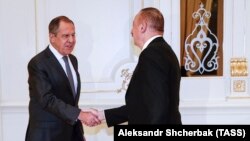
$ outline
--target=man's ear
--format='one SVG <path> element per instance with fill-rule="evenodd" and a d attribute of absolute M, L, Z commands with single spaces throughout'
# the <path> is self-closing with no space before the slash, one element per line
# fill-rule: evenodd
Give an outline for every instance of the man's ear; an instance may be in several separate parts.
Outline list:
<path fill-rule="evenodd" d="M 55 34 L 51 33 L 49 33 L 49 38 L 51 42 L 55 42 L 54 41 Z"/>
<path fill-rule="evenodd" d="M 140 30 L 142 33 L 146 32 L 147 28 L 147 22 L 143 21 L 140 25 Z"/>

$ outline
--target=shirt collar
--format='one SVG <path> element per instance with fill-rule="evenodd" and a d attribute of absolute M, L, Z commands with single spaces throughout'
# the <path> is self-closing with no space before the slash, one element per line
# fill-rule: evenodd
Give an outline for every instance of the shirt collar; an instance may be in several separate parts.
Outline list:
<path fill-rule="evenodd" d="M 53 54 L 54 54 L 57 59 L 58 60 L 62 59 L 63 55 L 61 55 L 50 43 L 49 48 Z"/>
<path fill-rule="evenodd" d="M 154 36 L 147 40 L 143 46 L 142 51 L 145 49 L 146 49 L 146 48 L 150 43 L 152 41 L 156 38 L 158 37 L 162 37 L 162 35 L 158 35 Z"/>

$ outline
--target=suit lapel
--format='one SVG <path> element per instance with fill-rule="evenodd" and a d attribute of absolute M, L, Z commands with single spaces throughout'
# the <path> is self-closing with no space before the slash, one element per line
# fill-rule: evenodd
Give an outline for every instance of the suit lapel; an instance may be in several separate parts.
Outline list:
<path fill-rule="evenodd" d="M 80 75 L 79 74 L 77 65 L 75 61 L 74 62 L 74 58 L 73 60 L 71 55 L 69 55 L 70 61 L 71 61 L 73 66 L 76 73 L 77 81 L 77 89 L 76 94 L 75 101 L 77 104 L 79 99 L 80 93 L 80 86 L 81 88 L 80 83 L 81 83 L 80 80 Z"/>
<path fill-rule="evenodd" d="M 74 100 L 74 96 L 71 89 L 70 83 L 66 74 L 67 73 L 65 73 L 63 68 L 54 55 L 50 50 L 48 47 L 45 51 L 48 59 L 49 64 L 54 67 L 59 75 L 60 77 L 61 75 L 63 80 L 66 84 L 67 83 L 68 88 L 69 88 L 71 93 L 70 93 Z M 75 69 L 75 66 L 74 67 Z"/>

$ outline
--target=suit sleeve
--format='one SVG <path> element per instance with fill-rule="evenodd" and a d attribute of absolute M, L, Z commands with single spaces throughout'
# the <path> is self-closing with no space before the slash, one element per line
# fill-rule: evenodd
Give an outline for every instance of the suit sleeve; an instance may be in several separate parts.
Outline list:
<path fill-rule="evenodd" d="M 104 110 L 106 120 L 108 127 L 110 127 L 124 122 L 128 121 L 128 115 L 127 106 L 126 105 L 116 108 Z"/>

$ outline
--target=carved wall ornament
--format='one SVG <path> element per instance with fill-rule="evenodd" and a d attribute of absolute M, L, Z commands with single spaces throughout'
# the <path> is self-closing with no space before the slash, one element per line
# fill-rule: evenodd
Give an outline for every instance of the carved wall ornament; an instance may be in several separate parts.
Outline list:
<path fill-rule="evenodd" d="M 236 92 L 245 92 L 246 90 L 246 84 L 244 80 L 234 80 L 233 85 L 233 91 Z"/>
<path fill-rule="evenodd" d="M 197 11 L 192 14 L 193 19 L 198 19 L 198 21 L 195 25 L 195 27 L 191 34 L 187 36 L 186 40 L 185 41 L 185 51 L 186 55 L 184 59 L 185 59 L 185 70 L 188 71 L 195 72 L 199 72 L 201 75 L 205 72 L 211 72 L 218 69 L 219 65 L 218 64 L 218 58 L 217 54 L 219 46 L 218 38 L 217 38 L 215 34 L 212 33 L 208 26 L 208 22 L 211 16 L 211 12 L 210 12 L 205 9 L 204 8 L 204 4 L 202 3 L 201 2 L 200 7 Z"/>
<path fill-rule="evenodd" d="M 248 76 L 248 68 L 247 63 L 248 63 L 246 58 L 232 58 L 230 64 L 231 72 L 231 76 L 234 77 Z"/>
<path fill-rule="evenodd" d="M 130 80 L 133 74 L 133 72 L 129 72 L 129 70 L 127 67 L 126 69 L 122 69 L 121 73 L 121 77 L 124 77 L 124 79 L 123 79 L 121 88 L 117 90 L 117 93 L 121 93 L 122 91 L 126 91 L 128 87 Z"/>

